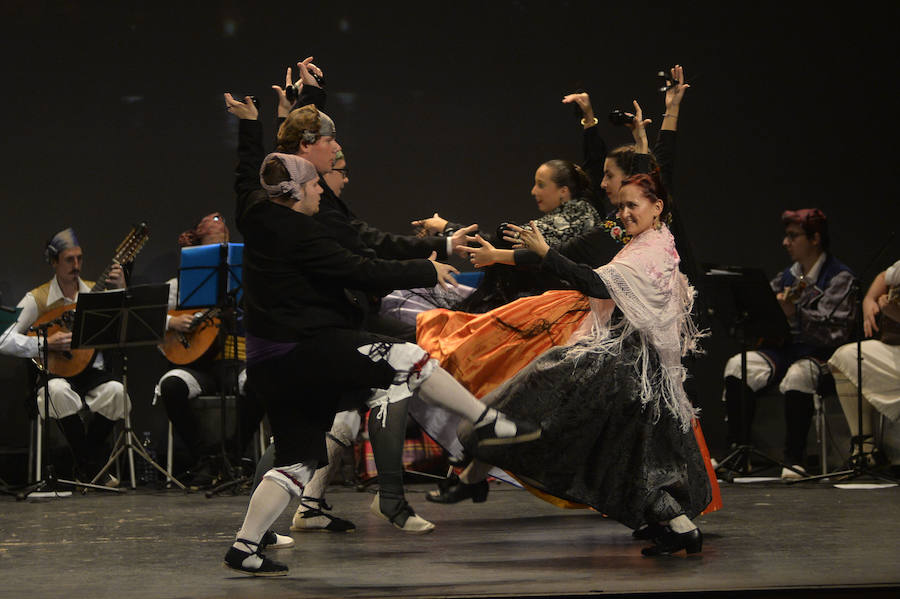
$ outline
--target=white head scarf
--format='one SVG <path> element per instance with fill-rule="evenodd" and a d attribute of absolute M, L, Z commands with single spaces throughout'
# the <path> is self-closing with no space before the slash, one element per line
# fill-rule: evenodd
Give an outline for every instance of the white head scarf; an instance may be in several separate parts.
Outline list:
<path fill-rule="evenodd" d="M 298 201 L 305 198 L 301 187 L 306 183 L 319 177 L 314 165 L 305 159 L 293 154 L 288 154 L 275 152 L 267 155 L 262 164 L 260 171 L 260 183 L 271 197 L 289 196 Z M 263 172 L 267 163 L 274 158 L 281 161 L 290 175 L 290 180 L 280 182 L 276 184 L 267 184 L 263 177 Z"/>

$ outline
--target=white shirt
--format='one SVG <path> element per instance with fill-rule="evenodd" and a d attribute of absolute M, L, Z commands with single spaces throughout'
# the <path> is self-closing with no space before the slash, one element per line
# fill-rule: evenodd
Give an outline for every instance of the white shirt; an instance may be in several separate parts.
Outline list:
<path fill-rule="evenodd" d="M 899 260 L 886 270 L 885 275 L 885 280 L 886 284 L 890 287 L 895 287 L 900 286 L 900 260 Z"/>
<path fill-rule="evenodd" d="M 16 306 L 23 309 L 16 322 L 7 329 L 0 337 L 0 353 L 17 357 L 28 358 L 37 358 L 39 354 L 38 337 L 26 335 L 28 330 L 40 316 L 37 303 L 32 293 L 28 292 Z M 51 305 L 62 298 L 63 305 L 71 305 L 77 303 L 77 296 L 73 299 L 68 298 L 64 295 L 55 275 L 50 284 L 47 301 L 47 305 Z M 79 277 L 79 293 L 83 292 L 88 293 L 92 289 Z M 102 355 L 98 353 L 92 365 L 96 368 L 103 369 L 103 362 Z"/>

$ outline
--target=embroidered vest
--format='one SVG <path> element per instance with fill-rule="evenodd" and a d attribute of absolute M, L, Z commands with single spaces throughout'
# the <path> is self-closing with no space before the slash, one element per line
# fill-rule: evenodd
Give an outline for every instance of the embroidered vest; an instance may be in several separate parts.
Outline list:
<path fill-rule="evenodd" d="M 63 297 L 48 305 L 49 292 L 53 279 L 29 292 L 35 300 L 38 310 L 38 317 L 42 316 L 43 314 L 60 306 L 64 305 L 65 301 Z M 96 284 L 92 281 L 83 281 L 87 286 L 91 288 Z"/>

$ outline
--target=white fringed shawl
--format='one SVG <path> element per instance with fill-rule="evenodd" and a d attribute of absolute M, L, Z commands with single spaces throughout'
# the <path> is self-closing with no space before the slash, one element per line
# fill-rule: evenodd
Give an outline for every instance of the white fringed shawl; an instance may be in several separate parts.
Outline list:
<path fill-rule="evenodd" d="M 640 401 L 651 413 L 655 423 L 664 407 L 674 416 L 685 432 L 690 428 L 692 418 L 699 412 L 691 404 L 683 389 L 686 372 L 680 360 L 689 352 L 698 351 L 697 342 L 701 335 L 690 317 L 695 291 L 678 268 L 679 258 L 671 231 L 664 225 L 659 229 L 649 229 L 635 237 L 607 264 L 595 270 L 609 291 L 612 300 L 591 299 L 592 312 L 575 335 L 567 355 L 576 359 L 590 353 L 623 356 L 623 343 L 632 334 L 639 334 L 641 350 L 633 365 L 641 386 Z M 610 326 L 610 316 L 615 306 L 619 307 L 625 317 L 619 323 Z M 650 369 L 650 347 L 658 352 L 660 369 Z"/>

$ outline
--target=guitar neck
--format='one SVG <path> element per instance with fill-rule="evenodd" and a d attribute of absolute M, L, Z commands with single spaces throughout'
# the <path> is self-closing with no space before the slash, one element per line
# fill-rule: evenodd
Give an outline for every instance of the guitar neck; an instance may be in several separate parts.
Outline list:
<path fill-rule="evenodd" d="M 91 288 L 91 292 L 103 291 L 112 287 L 107 283 L 107 279 L 114 266 L 118 264 L 123 266 L 131 262 L 143 246 L 149 235 L 149 228 L 145 222 L 135 226 L 118 247 L 111 262 L 96 281 L 95 285 Z"/>
<path fill-rule="evenodd" d="M 92 292 L 97 292 L 104 291 L 110 288 L 106 281 L 113 267 L 116 263 L 114 262 L 107 267 L 96 281 L 94 285 L 90 290 Z"/>

